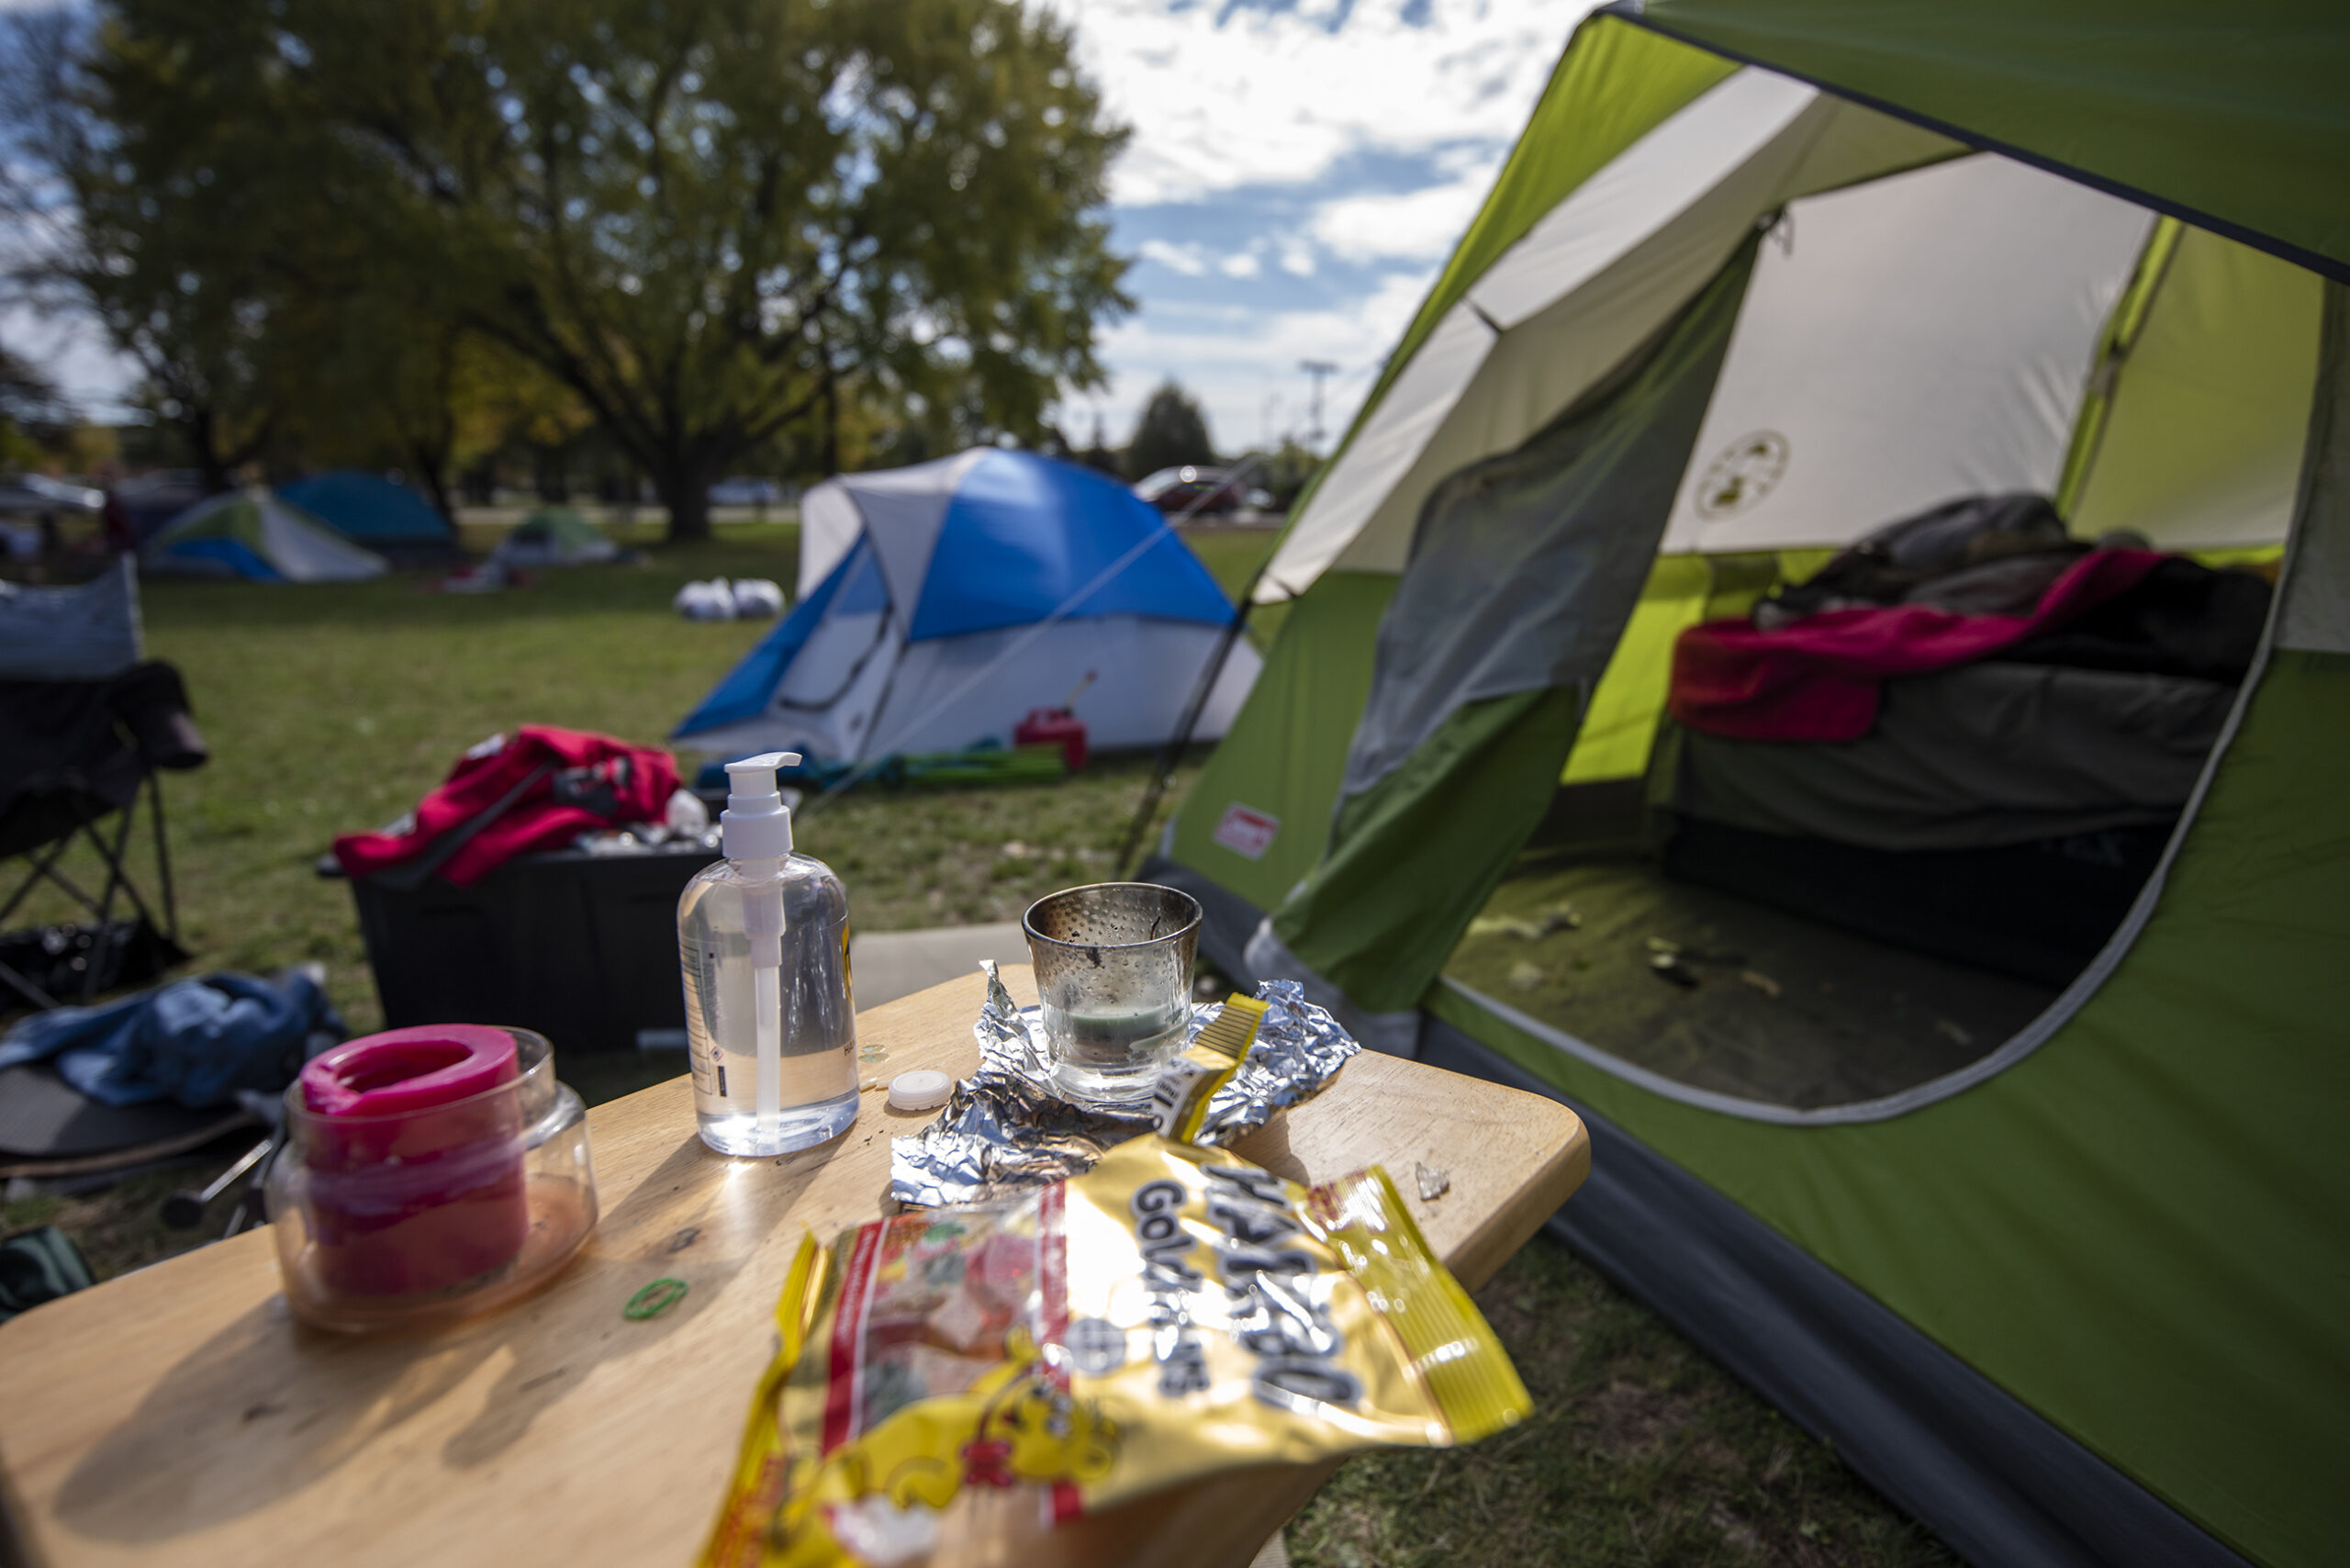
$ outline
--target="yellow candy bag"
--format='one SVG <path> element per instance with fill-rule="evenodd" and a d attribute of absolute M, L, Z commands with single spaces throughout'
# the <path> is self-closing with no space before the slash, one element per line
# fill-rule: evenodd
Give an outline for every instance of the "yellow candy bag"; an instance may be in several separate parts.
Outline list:
<path fill-rule="evenodd" d="M 1385 1172 L 1376 1167 L 1308 1190 L 1226 1153 L 1149 1135 L 1116 1147 L 1088 1173 L 998 1205 L 920 1211 L 859 1226 L 823 1250 L 806 1238 L 778 1306 L 781 1345 L 753 1405 L 735 1477 L 701 1562 L 711 1568 L 890 1568 L 924 1562 L 946 1540 L 1035 1532 L 1218 1471 L 1274 1462 L 1303 1463 L 1378 1445 L 1446 1446 L 1472 1440 L 1524 1418 L 1531 1402 L 1498 1342 L 1460 1286 L 1438 1262 Z"/>

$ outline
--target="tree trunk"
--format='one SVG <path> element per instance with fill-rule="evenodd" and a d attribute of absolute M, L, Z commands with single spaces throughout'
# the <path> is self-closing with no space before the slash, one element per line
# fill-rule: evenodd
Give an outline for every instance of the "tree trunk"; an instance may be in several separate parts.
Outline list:
<path fill-rule="evenodd" d="M 541 501 L 550 505 L 562 505 L 570 499 L 566 455 L 563 448 L 534 444 L 532 448 L 534 488 Z"/>
<path fill-rule="evenodd" d="M 839 431 L 840 416 L 836 377 L 827 354 L 822 383 L 823 422 L 822 469 L 827 478 L 839 475 Z"/>
<path fill-rule="evenodd" d="M 692 464 L 682 463 L 664 465 L 654 473 L 656 491 L 668 512 L 668 543 L 707 542 L 712 535 L 708 492 L 711 478 Z"/>
<path fill-rule="evenodd" d="M 494 503 L 497 482 L 497 465 L 494 456 L 485 456 L 466 471 L 462 478 L 462 486 L 468 501 L 477 506 L 487 507 Z"/>
<path fill-rule="evenodd" d="M 185 411 L 179 421 L 188 440 L 191 455 L 198 470 L 203 487 L 207 494 L 223 493 L 234 487 L 229 464 L 219 450 L 216 436 L 216 422 L 213 410 L 207 407 L 184 405 Z"/>
<path fill-rule="evenodd" d="M 410 442 L 410 455 L 424 484 L 429 499 L 453 532 L 459 525 L 454 498 L 450 493 L 446 473 L 449 458 L 448 445 L 420 440 Z"/>

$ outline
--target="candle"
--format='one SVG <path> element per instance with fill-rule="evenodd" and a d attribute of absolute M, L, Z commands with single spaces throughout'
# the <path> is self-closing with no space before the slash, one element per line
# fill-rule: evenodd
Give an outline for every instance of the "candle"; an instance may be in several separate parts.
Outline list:
<path fill-rule="evenodd" d="M 371 1036 L 333 1047 L 305 1065 L 299 1079 L 301 1106 L 308 1114 L 302 1156 L 309 1175 L 310 1212 L 321 1285 L 339 1294 L 382 1297 L 442 1291 L 505 1268 L 518 1257 L 528 1230 L 521 1114 L 513 1088 L 519 1077 L 516 1037 L 500 1028 L 462 1025 L 421 1026 Z"/>

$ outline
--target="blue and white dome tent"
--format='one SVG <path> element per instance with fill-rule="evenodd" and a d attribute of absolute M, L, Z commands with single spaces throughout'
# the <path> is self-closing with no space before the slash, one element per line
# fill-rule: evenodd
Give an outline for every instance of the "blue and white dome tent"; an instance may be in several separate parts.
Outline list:
<path fill-rule="evenodd" d="M 984 448 L 903 469 L 838 476 L 811 489 L 801 502 L 800 602 L 679 724 L 671 739 L 721 756 L 790 748 L 833 763 L 957 749 L 990 739 L 1007 741 L 1025 712 L 1059 704 L 1089 670 L 1096 676 L 1075 707 L 1096 749 L 1157 745 L 1168 740 L 1236 610 L 1203 565 L 1149 506 L 1104 475 L 1029 453 Z M 1236 642 L 1193 732 L 1200 740 L 1220 737 L 1254 681 L 1261 660 L 1246 640 Z"/>

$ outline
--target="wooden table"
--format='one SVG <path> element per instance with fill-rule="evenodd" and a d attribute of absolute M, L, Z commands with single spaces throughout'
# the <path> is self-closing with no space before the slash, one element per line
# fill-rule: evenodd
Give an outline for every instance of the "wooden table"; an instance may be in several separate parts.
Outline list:
<path fill-rule="evenodd" d="M 348 1340 L 296 1324 L 282 1301 L 269 1235 L 250 1232 L 0 1323 L 0 1491 L 17 1558 L 52 1568 L 110 1563 L 560 1564 L 683 1565 L 699 1551 L 724 1486 L 748 1401 L 773 1348 L 771 1309 L 803 1227 L 825 1237 L 885 1211 L 890 1139 L 929 1118 L 889 1114 L 873 1092 L 851 1133 L 825 1148 L 772 1162 L 716 1157 L 697 1139 L 688 1081 L 681 1077 L 588 1114 L 603 1215 L 593 1241 L 552 1287 L 511 1310 L 428 1338 Z M 1432 1243 L 1472 1289 L 1494 1273 L 1583 1180 L 1590 1155 L 1581 1123 L 1553 1102 L 1410 1062 L 1363 1053 L 1326 1092 L 1237 1145 L 1238 1153 L 1291 1179 L 1322 1181 L 1376 1161 L 1393 1172 Z M 1243 1564 L 1327 1475 L 1319 1468 L 1251 1473 L 1152 1499 L 1102 1518 L 1067 1545 L 1070 1561 Z M 978 1064 L 970 1027 L 984 991 L 976 973 L 863 1014 L 859 1036 L 889 1056 L 870 1075 L 935 1066 L 961 1077 Z M 664 1274 L 688 1280 L 691 1294 L 659 1319 L 626 1321 L 620 1307 L 643 1283 Z M 1414 1161 L 1450 1170 L 1451 1189 L 1433 1204 L 1417 1200 Z M 1004 971 L 1016 997 L 1034 999 L 1026 969 Z"/>

